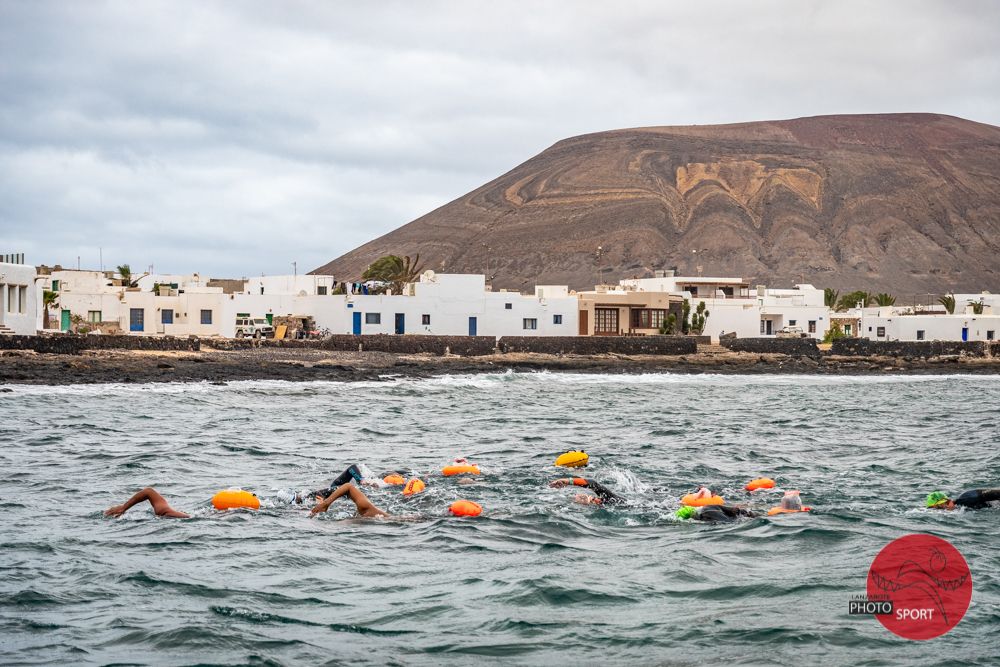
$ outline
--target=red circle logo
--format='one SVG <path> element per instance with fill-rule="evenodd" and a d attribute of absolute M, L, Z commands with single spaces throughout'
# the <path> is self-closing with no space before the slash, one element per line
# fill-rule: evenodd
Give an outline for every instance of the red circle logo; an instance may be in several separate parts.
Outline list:
<path fill-rule="evenodd" d="M 869 569 L 867 584 L 868 598 L 889 599 L 893 604 L 891 613 L 876 616 L 883 626 L 900 637 L 917 640 L 925 640 L 937 637 L 953 629 L 964 616 L 970 603 L 972 591 L 972 579 L 970 570 L 962 554 L 948 541 L 931 535 L 913 534 L 892 541 L 879 552 Z"/>

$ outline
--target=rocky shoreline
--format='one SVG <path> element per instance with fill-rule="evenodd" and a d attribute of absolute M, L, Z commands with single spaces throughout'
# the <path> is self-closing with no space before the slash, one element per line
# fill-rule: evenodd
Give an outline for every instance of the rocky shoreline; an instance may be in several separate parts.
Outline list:
<path fill-rule="evenodd" d="M 220 383 L 254 380 L 318 381 L 387 381 L 402 377 L 428 377 L 447 374 L 554 371 L 558 372 L 617 373 L 744 374 L 886 375 L 891 374 L 1000 374 L 1000 358 L 979 358 L 952 354 L 928 358 L 835 356 L 826 353 L 819 356 L 718 352 L 673 356 L 502 354 L 479 357 L 409 355 L 379 352 L 334 352 L 323 350 L 264 347 L 225 351 L 205 348 L 198 352 L 176 351 L 92 350 L 73 356 L 22 351 L 0 351 L 0 385 L 60 385 L 114 383 L 200 382 Z"/>

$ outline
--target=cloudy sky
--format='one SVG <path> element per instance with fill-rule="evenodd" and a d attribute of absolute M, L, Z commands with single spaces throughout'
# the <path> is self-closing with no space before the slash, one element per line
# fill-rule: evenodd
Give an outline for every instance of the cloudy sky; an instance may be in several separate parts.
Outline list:
<path fill-rule="evenodd" d="M 0 252 L 25 252 L 29 262 L 99 268 L 128 263 L 136 270 L 203 273 L 222 277 L 307 271 L 492 179 L 562 138 L 582 133 L 633 126 L 734 122 L 836 113 L 933 111 L 1000 125 L 1000 2 L 739 1 L 733 2 L 471 2 L 36 2 L 0 0 Z"/>

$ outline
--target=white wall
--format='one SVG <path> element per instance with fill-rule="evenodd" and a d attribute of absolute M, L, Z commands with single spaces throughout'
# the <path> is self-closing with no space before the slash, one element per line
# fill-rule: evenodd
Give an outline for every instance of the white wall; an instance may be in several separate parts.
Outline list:
<path fill-rule="evenodd" d="M 36 271 L 34 266 L 17 264 L 0 263 L 0 326 L 18 335 L 31 335 L 36 333 L 40 299 L 40 285 L 35 283 Z"/>
<path fill-rule="evenodd" d="M 300 296 L 317 295 L 320 287 L 325 287 L 327 296 L 332 293 L 335 281 L 333 276 L 300 274 L 295 275 L 267 276 L 248 278 L 245 289 L 245 294 L 256 295 L 283 295 Z"/>
<path fill-rule="evenodd" d="M 893 313 L 891 308 L 867 309 L 862 313 L 860 336 L 874 340 L 911 341 L 923 340 L 956 341 L 963 341 L 962 331 L 964 327 L 968 330 L 966 340 L 971 341 L 1000 340 L 1000 315 L 943 314 L 939 315 L 900 315 Z M 880 327 L 884 329 L 883 336 L 878 336 Z M 923 331 L 923 338 L 918 337 L 919 331 Z"/>

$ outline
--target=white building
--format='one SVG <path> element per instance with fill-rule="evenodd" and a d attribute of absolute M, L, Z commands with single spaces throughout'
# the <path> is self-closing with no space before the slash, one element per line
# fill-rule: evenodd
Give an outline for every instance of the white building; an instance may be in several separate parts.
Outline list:
<path fill-rule="evenodd" d="M 0 263 L 0 334 L 32 335 L 36 333 L 39 326 L 41 295 L 41 285 L 35 281 L 36 271 L 34 266 L 4 261 Z M 16 259 L 8 256 L 2 259 Z"/>
<path fill-rule="evenodd" d="M 785 328 L 797 328 L 810 337 L 822 340 L 829 326 L 829 310 L 824 303 L 824 291 L 807 284 L 796 285 L 793 289 L 769 289 L 763 286 L 752 287 L 741 278 L 675 276 L 672 271 L 657 271 L 654 278 L 620 280 L 621 287 L 642 292 L 664 292 L 681 295 L 689 301 L 692 314 L 700 303 L 704 302 L 709 314 L 703 334 L 716 339 L 723 334 L 735 332 L 738 337 L 774 336 Z"/>
<path fill-rule="evenodd" d="M 318 329 L 341 334 L 418 334 L 502 336 L 507 335 L 575 335 L 577 323 L 577 301 L 564 286 L 538 286 L 534 295 L 486 290 L 484 275 L 438 274 L 428 271 L 415 283 L 409 284 L 401 295 L 332 294 L 336 284 L 330 276 L 272 276 L 247 280 L 243 290 L 226 292 L 198 276 L 155 275 L 142 277 L 137 288 L 123 288 L 102 272 L 53 272 L 50 280 L 58 289 L 67 329 L 72 315 L 87 316 L 88 321 L 111 323 L 122 332 L 137 335 L 213 336 L 234 337 L 237 318 L 247 317 L 272 319 L 277 316 L 312 317 Z"/>
<path fill-rule="evenodd" d="M 108 333 L 114 332 L 119 318 L 124 287 L 111 271 L 106 272 L 86 270 L 56 269 L 38 277 L 43 290 L 51 290 L 57 294 L 57 300 L 49 315 L 49 330 L 69 331 L 75 316 L 94 328 L 108 329 Z"/>
<path fill-rule="evenodd" d="M 983 314 L 974 314 L 971 307 L 966 307 L 963 312 L 952 314 L 942 311 L 914 313 L 908 308 L 883 307 L 858 309 L 852 312 L 860 322 L 860 337 L 876 340 L 889 341 L 987 341 L 1000 340 L 1000 314 L 994 314 L 991 308 L 986 307 Z M 956 304 L 956 311 L 961 309 Z"/>

